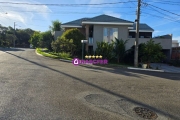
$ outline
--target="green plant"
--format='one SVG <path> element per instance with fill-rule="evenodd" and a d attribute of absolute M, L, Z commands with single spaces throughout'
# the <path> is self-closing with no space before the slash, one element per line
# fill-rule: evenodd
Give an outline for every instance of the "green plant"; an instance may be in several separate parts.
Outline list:
<path fill-rule="evenodd" d="M 34 33 L 31 37 L 29 41 L 35 48 L 41 46 L 42 44 L 41 40 L 42 42 L 42 36 L 40 32 L 34 32 Z"/>
<path fill-rule="evenodd" d="M 59 54 L 61 58 L 70 58 L 71 57 L 70 53 L 63 52 Z"/>
<path fill-rule="evenodd" d="M 110 60 L 113 58 L 113 55 L 114 43 L 101 42 L 97 42 L 96 55 L 102 55 L 103 57 L 104 58 Z"/>
<path fill-rule="evenodd" d="M 158 62 L 162 60 L 164 57 L 165 59 L 165 56 L 162 51 L 162 45 L 161 47 L 160 43 L 154 43 L 154 42 L 152 39 L 146 43 L 144 49 L 143 48 L 143 53 L 141 59 L 143 63 L 146 63 L 148 68 L 149 68 L 151 62 Z"/>
<path fill-rule="evenodd" d="M 52 48 L 53 49 L 55 53 L 60 52 L 68 52 L 72 54 L 73 54 L 74 50 L 75 52 L 75 47 L 77 47 L 73 44 L 73 40 L 71 38 L 70 40 L 68 39 L 63 38 L 59 37 L 58 38 L 57 40 L 52 42 L 51 44 Z"/>
<path fill-rule="evenodd" d="M 79 31 L 76 27 L 76 29 L 71 29 L 67 30 L 62 34 L 61 39 L 65 39 L 65 40 L 69 39 L 67 40 L 72 40 L 74 45 L 75 45 L 74 54 L 77 54 L 75 55 L 80 54 L 81 54 L 82 46 L 81 40 L 84 40 L 85 38 L 85 37 L 80 31 L 80 29 Z"/>
<path fill-rule="evenodd" d="M 61 22 L 58 20 L 54 20 L 56 21 L 52 21 L 52 26 L 50 26 L 48 27 L 52 30 L 50 31 L 60 31 L 61 29 Z"/>
<path fill-rule="evenodd" d="M 41 41 L 42 39 L 41 43 L 41 47 L 46 48 L 50 50 L 52 50 L 51 44 L 53 40 L 53 35 L 52 37 L 51 31 L 46 31 L 41 33 L 42 37 Z"/>
<path fill-rule="evenodd" d="M 114 53 L 115 57 L 116 56 L 118 64 L 121 60 L 121 63 L 124 58 L 125 54 L 126 51 L 125 46 L 128 40 L 125 40 L 125 41 L 121 39 L 120 40 L 116 38 L 115 37 L 114 47 L 114 51 L 113 49 Z"/>
<path fill-rule="evenodd" d="M 127 50 L 124 56 L 124 60 L 122 60 L 126 63 L 130 64 L 134 64 L 134 52 L 135 46 L 134 45 L 128 50 Z M 145 43 L 142 43 L 138 45 L 138 49 L 139 47 L 138 52 L 138 62 L 142 62 L 142 60 L 141 59 L 144 53 Z"/>

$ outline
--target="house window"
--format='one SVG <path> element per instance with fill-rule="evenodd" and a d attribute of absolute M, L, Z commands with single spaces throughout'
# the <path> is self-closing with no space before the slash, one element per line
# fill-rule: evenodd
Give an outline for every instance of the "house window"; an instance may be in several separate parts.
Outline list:
<path fill-rule="evenodd" d="M 115 37 L 118 38 L 118 28 L 104 28 L 103 32 L 104 30 L 103 37 L 104 42 L 109 42 L 109 44 L 112 40 L 115 41 Z"/>

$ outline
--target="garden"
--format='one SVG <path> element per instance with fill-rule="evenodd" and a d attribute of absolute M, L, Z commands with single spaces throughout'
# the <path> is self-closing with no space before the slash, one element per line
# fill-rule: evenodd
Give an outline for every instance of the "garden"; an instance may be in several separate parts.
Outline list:
<path fill-rule="evenodd" d="M 62 30 L 59 27 L 61 23 L 58 21 L 53 21 L 53 25 L 52 30 L 51 30 L 44 32 L 34 32 L 34 33 L 29 41 L 33 46 L 33 47 L 37 49 L 37 52 L 47 57 L 55 58 L 57 59 L 61 59 L 72 60 L 74 57 L 82 59 L 82 45 L 81 40 L 85 39 L 85 36 L 77 29 L 71 29 L 67 30 L 59 37 L 55 41 L 51 33 L 51 31 L 56 30 Z M 109 42 L 111 43 L 103 42 L 97 42 L 97 47 L 95 51 L 91 50 L 92 51 L 85 51 L 85 45 L 84 48 L 84 56 L 87 55 L 102 55 L 103 59 L 107 59 L 109 64 L 116 66 L 119 65 L 129 66 L 133 66 L 134 62 L 134 50 L 135 46 L 133 46 L 128 50 L 126 50 L 126 44 L 128 44 L 128 40 L 124 40 L 115 38 L 115 41 Z M 155 62 L 159 62 L 166 58 L 162 51 L 162 47 L 159 43 L 155 43 L 151 38 L 147 43 L 143 43 L 139 44 L 138 58 L 140 67 L 142 67 L 141 64 L 142 65 L 146 68 L 151 68 L 150 63 Z"/>

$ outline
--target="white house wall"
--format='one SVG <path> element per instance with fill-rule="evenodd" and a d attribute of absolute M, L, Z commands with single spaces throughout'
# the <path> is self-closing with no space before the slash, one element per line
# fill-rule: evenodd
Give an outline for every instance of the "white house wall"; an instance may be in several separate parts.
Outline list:
<path fill-rule="evenodd" d="M 130 26 L 126 25 L 94 25 L 93 37 L 94 41 L 93 47 L 94 51 L 97 47 L 96 42 L 98 41 L 99 42 L 103 41 L 103 28 L 109 27 L 110 28 L 118 28 L 118 37 L 119 39 L 123 38 L 121 39 L 126 40 L 128 37 L 129 32 L 128 34 L 128 27 Z"/>

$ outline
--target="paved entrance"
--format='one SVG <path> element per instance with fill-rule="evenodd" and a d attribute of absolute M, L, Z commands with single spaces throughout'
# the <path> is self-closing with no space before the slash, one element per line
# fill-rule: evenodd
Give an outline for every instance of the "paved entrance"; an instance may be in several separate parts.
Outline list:
<path fill-rule="evenodd" d="M 180 67 L 169 66 L 168 64 L 158 63 L 151 63 L 151 67 L 155 68 L 155 70 L 157 66 L 158 68 L 165 71 L 166 72 L 179 73 L 180 73 Z"/>

